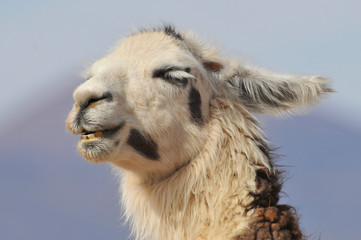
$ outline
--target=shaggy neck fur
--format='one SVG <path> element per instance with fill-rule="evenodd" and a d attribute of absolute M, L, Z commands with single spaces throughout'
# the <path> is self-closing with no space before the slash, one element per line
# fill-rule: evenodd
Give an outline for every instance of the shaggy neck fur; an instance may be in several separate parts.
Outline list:
<path fill-rule="evenodd" d="M 211 101 L 210 118 L 205 127 L 207 134 L 203 148 L 195 158 L 189 163 L 169 177 L 158 182 L 147 184 L 130 172 L 122 172 L 122 182 L 121 186 L 122 198 L 126 219 L 132 222 L 133 231 L 138 239 L 210 239 L 237 239 L 245 230 L 250 228 L 254 220 L 253 216 L 256 211 L 257 192 L 260 184 L 257 179 L 258 171 L 261 170 L 268 174 L 274 174 L 273 166 L 264 148 L 265 142 L 261 130 L 257 125 L 255 120 L 250 113 L 240 106 L 226 99 L 216 99 Z M 275 205 L 278 200 L 278 189 L 275 193 Z"/>

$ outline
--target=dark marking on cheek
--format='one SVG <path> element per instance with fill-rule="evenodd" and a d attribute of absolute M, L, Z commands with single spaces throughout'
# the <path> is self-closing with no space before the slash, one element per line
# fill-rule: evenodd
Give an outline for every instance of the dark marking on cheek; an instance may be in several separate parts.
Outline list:
<path fill-rule="evenodd" d="M 193 87 L 192 87 L 189 93 L 189 108 L 191 115 L 193 121 L 198 124 L 202 124 L 203 122 L 201 108 L 201 97 L 199 91 Z"/>
<path fill-rule="evenodd" d="M 149 136 L 141 133 L 141 132 L 136 129 L 131 129 L 127 143 L 132 147 L 139 153 L 144 156 L 152 160 L 156 160 L 159 159 L 159 155 L 157 149 L 157 145 L 155 141 Z"/>

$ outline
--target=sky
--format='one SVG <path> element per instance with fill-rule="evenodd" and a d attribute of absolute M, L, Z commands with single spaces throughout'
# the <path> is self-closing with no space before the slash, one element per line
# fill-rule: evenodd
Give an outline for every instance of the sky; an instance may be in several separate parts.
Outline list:
<path fill-rule="evenodd" d="M 82 160 L 75 151 L 76 139 L 64 133 L 64 121 L 72 103 L 72 90 L 84 80 L 77 76 L 95 60 L 105 55 L 109 49 L 135 28 L 171 23 L 183 30 L 192 30 L 203 40 L 216 44 L 226 56 L 245 60 L 257 66 L 275 71 L 303 75 L 319 74 L 329 77 L 337 92 L 324 99 L 322 104 L 311 109 L 308 116 L 297 116 L 285 119 L 263 117 L 266 132 L 277 145 L 281 145 L 282 153 L 293 159 L 289 183 L 285 185 L 290 200 L 300 208 L 304 225 L 308 231 L 318 233 L 326 239 L 354 239 L 361 235 L 350 219 L 357 217 L 349 207 L 349 215 L 342 216 L 348 221 L 350 231 L 346 238 L 343 231 L 335 229 L 338 224 L 329 222 L 335 216 L 326 211 L 339 201 L 346 205 L 357 204 L 354 199 L 360 199 L 361 186 L 353 184 L 361 181 L 358 177 L 361 143 L 361 26 L 361 1 L 288 1 L 284 0 L 266 1 L 167 1 L 163 0 L 143 1 L 91 1 L 80 0 L 50 1 L 0 0 L 0 49 L 1 97 L 0 134 L 7 137 L 5 141 L 2 136 L 0 168 L 0 206 L 5 215 L 0 214 L 0 235 L 6 231 L 6 239 L 25 239 L 24 236 L 32 236 L 27 239 L 49 239 L 52 233 L 60 233 L 62 228 L 49 225 L 49 233 L 33 232 L 49 219 L 74 233 L 70 236 L 58 234 L 59 239 L 99 239 L 106 230 L 108 239 L 126 239 L 126 228 L 117 227 L 120 222 L 117 189 L 108 167 L 90 164 Z M 303 193 L 319 188 L 328 192 L 315 199 L 306 197 Z M 331 182 L 338 190 L 331 189 L 324 179 L 333 175 L 340 175 Z M 110 197 L 100 206 L 98 200 L 104 200 L 101 196 Z M 20 229 L 24 229 L 24 235 L 14 233 Z M 59 192 L 53 190 L 50 184 L 55 184 Z M 28 199 L 28 204 L 22 204 L 20 199 Z M 307 171 L 309 182 L 302 178 Z M 14 209 L 24 209 L 16 215 Z M 32 204 L 36 205 L 35 210 L 29 210 Z M 325 168 L 323 158 L 329 161 Z M 65 171 L 67 179 L 61 180 Z M 31 219 L 34 214 L 42 217 Z M 304 162 L 304 158 L 316 160 Z M 47 145 L 45 153 L 41 146 Z M 48 129 L 41 134 L 42 127 Z M 329 204 L 320 205 L 329 200 Z M 315 207 L 321 210 L 319 215 Z M 338 199 L 343 195 L 345 199 Z"/>

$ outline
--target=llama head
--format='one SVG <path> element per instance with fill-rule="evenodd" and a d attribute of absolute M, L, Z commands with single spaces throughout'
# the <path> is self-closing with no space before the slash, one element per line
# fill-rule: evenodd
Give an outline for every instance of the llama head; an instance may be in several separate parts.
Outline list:
<path fill-rule="evenodd" d="M 191 160 L 201 149 L 206 136 L 206 125 L 209 118 L 209 106 L 212 99 L 218 97 L 231 99 L 250 111 L 274 113 L 288 110 L 311 102 L 324 93 L 330 91 L 323 77 L 299 77 L 273 74 L 239 65 L 220 57 L 215 50 L 201 44 L 191 36 L 176 32 L 171 26 L 160 29 L 140 31 L 122 41 L 114 51 L 94 64 L 88 74 L 88 79 L 75 90 L 74 95 L 75 104 L 67 119 L 67 129 L 76 134 L 82 134 L 77 149 L 86 159 L 97 162 L 109 161 L 144 177 L 157 178 L 167 176 Z"/>

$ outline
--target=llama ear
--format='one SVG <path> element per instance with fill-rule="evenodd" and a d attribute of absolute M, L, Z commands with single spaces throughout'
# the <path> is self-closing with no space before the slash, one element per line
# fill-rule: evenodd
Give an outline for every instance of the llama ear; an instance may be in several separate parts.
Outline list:
<path fill-rule="evenodd" d="M 321 96 L 328 92 L 334 92 L 328 85 L 329 81 L 325 78 L 320 76 L 309 76 L 299 77 L 290 75 L 276 74 L 253 68 L 247 67 L 239 67 L 228 69 L 222 74 L 217 74 L 221 79 L 223 91 L 221 91 L 224 96 L 223 97 L 231 98 L 235 101 L 240 103 L 245 106 L 251 111 L 263 113 L 278 113 L 284 111 L 289 111 L 295 108 L 310 104 L 314 102 Z"/>
<path fill-rule="evenodd" d="M 204 63 L 203 61 L 203 66 L 209 71 L 215 73 L 219 72 L 224 68 L 222 64 L 218 62 L 214 61 L 205 61 Z"/>

